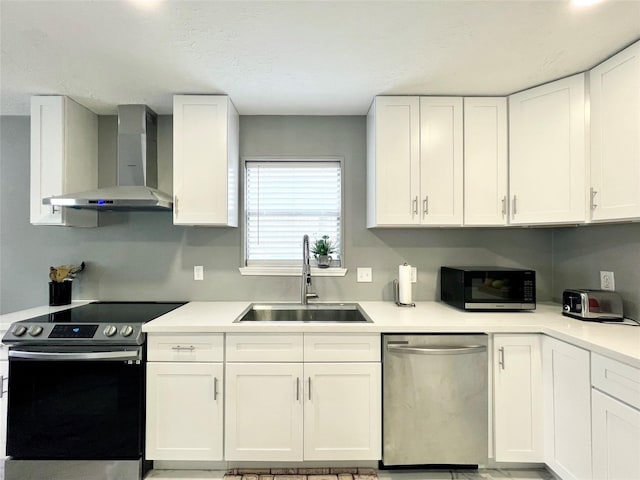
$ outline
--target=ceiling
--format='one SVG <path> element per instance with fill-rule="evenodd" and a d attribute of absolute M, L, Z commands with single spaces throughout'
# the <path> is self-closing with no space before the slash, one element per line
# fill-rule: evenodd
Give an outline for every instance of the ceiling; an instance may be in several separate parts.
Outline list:
<path fill-rule="evenodd" d="M 117 104 L 145 103 L 161 114 L 171 114 L 173 93 L 228 94 L 242 115 L 365 115 L 373 96 L 383 94 L 476 95 L 504 95 L 588 69 L 634 41 L 640 39 L 640 0 L 608 1 L 581 9 L 564 0 L 458 1 L 312 1 L 197 1 L 161 0 L 143 2 L 82 0 L 64 1 L 0 0 L 1 41 L 0 72 L 0 115 L 29 115 L 29 96 L 45 94 L 68 95 L 99 114 L 115 114 Z"/>

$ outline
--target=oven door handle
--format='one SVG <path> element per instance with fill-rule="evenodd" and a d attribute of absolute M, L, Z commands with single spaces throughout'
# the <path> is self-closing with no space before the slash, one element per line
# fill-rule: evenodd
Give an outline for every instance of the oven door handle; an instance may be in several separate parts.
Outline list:
<path fill-rule="evenodd" d="M 141 352 L 137 348 L 136 350 L 122 351 L 88 352 L 46 352 L 15 350 L 9 350 L 8 357 L 19 359 L 58 361 L 78 360 L 83 361 L 118 360 L 141 361 Z"/>

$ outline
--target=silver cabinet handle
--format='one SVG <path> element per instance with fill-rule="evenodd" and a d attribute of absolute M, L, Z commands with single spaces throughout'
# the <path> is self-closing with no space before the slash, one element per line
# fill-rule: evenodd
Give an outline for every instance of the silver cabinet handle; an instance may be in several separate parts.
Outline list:
<path fill-rule="evenodd" d="M 591 187 L 590 190 L 590 208 L 593 210 L 597 208 L 598 206 L 599 205 L 595 203 L 595 196 L 596 196 L 598 192 Z"/>
<path fill-rule="evenodd" d="M 60 209 L 56 206 L 52 204 L 51 207 L 51 212 L 52 214 L 56 214 L 59 210 Z"/>
<path fill-rule="evenodd" d="M 8 391 L 9 390 L 5 390 L 5 382 L 9 379 L 5 376 L 4 375 L 0 376 L 0 399 L 4 398 L 4 393 L 5 395 Z"/>
<path fill-rule="evenodd" d="M 517 207 L 516 209 L 517 201 L 516 195 L 513 196 L 512 205 L 512 217 L 513 215 L 514 217 L 517 212 Z"/>
<path fill-rule="evenodd" d="M 178 215 L 178 199 L 177 195 L 174 195 L 174 214 L 176 218 Z"/>
<path fill-rule="evenodd" d="M 500 347 L 498 352 L 499 354 L 498 361 L 499 365 L 503 371 L 505 368 L 505 366 L 504 347 Z"/>
<path fill-rule="evenodd" d="M 172 347 L 171 346 L 172 350 L 180 351 L 184 350 L 189 351 L 193 351 L 197 348 L 196 347 L 192 345 L 188 346 L 185 346 L 177 345 Z"/>
<path fill-rule="evenodd" d="M 442 355 L 463 354 L 478 353 L 486 351 L 486 346 L 482 345 L 449 346 L 444 345 L 440 346 L 436 345 L 432 346 L 395 346 L 387 345 L 387 351 L 391 353 L 429 355 Z"/>
<path fill-rule="evenodd" d="M 507 197 L 505 196 L 503 196 L 501 200 L 501 209 L 502 217 L 505 217 L 506 215 L 506 209 Z"/>
<path fill-rule="evenodd" d="M 428 196 L 425 196 L 424 200 L 423 201 L 423 216 L 427 216 L 429 212 L 429 209 Z"/>
<path fill-rule="evenodd" d="M 214 401 L 218 400 L 217 399 L 218 393 L 218 381 L 217 377 L 214 377 Z"/>
<path fill-rule="evenodd" d="M 413 215 L 417 215 L 418 213 L 418 196 L 417 196 L 413 199 L 412 204 L 412 209 Z"/>
<path fill-rule="evenodd" d="M 312 397 L 311 384 L 311 377 L 308 377 L 308 398 L 311 402 Z"/>
<path fill-rule="evenodd" d="M 296 401 L 299 401 L 300 397 L 300 379 L 298 376 L 296 379 Z"/>

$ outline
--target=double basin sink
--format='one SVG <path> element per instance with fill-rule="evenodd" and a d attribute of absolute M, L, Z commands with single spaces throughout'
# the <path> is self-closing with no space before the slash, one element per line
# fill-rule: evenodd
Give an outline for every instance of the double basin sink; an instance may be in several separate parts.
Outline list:
<path fill-rule="evenodd" d="M 372 320 L 368 317 L 357 303 L 315 304 L 302 305 L 300 304 L 256 304 L 251 305 L 234 323 L 255 322 L 314 322 L 347 323 L 372 323 Z"/>

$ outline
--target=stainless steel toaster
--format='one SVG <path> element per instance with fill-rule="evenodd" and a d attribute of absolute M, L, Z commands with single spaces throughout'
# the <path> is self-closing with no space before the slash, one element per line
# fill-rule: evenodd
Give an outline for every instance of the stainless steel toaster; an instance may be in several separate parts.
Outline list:
<path fill-rule="evenodd" d="M 584 320 L 593 320 L 622 321 L 624 318 L 622 300 L 618 293 L 610 291 L 587 289 L 568 289 L 563 291 L 563 315 Z"/>

